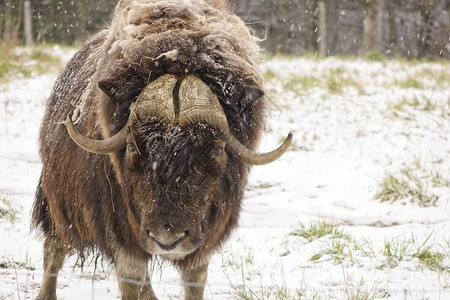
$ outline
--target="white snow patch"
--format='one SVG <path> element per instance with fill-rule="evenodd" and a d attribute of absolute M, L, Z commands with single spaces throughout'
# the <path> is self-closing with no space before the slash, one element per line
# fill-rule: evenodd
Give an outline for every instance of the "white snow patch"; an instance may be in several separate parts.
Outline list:
<path fill-rule="evenodd" d="M 376 298 L 403 299 L 450 299 L 450 272 L 426 268 L 418 259 L 409 254 L 395 266 L 386 268 L 385 241 L 405 242 L 414 237 L 414 245 L 419 245 L 425 241 L 444 254 L 441 264 L 444 269 L 450 267 L 450 187 L 440 187 L 432 191 L 439 197 L 434 206 L 424 208 L 410 203 L 382 203 L 374 200 L 379 180 L 387 170 L 404 167 L 417 157 L 424 161 L 435 161 L 443 177 L 450 178 L 448 159 L 450 155 L 450 84 L 440 87 L 432 77 L 417 78 L 425 87 L 419 90 L 398 87 L 392 83 L 427 69 L 450 72 L 448 63 L 407 64 L 395 61 L 375 62 L 342 60 L 334 58 L 320 60 L 299 58 L 295 59 L 273 59 L 264 64 L 263 69 L 276 75 L 266 84 L 275 106 L 270 106 L 266 127 L 260 146 L 261 151 L 273 148 L 291 130 L 294 134 L 294 144 L 291 150 L 278 161 L 266 166 L 253 167 L 238 228 L 220 252 L 212 258 L 205 295 L 206 299 L 237 299 L 237 291 L 251 291 L 259 295 L 273 293 L 266 297 L 273 300 L 276 290 L 285 292 L 287 300 L 316 295 L 325 299 L 332 297 L 343 299 L 360 292 Z M 46 102 L 57 75 L 49 74 L 0 84 L 0 196 L 9 198 L 21 209 L 15 224 L 0 219 L 0 299 L 33 299 L 37 295 L 42 277 L 42 242 L 29 233 L 30 212 L 41 167 L 38 152 L 38 132 Z M 108 299 L 120 297 L 113 269 L 106 266 L 94 274 L 93 265 L 80 271 L 74 258 L 67 261 L 58 281 L 58 296 L 62 299 Z M 353 242 L 347 242 L 343 261 L 335 262 L 335 256 L 326 252 L 332 242 L 329 236 L 308 242 L 290 233 L 299 228 L 299 221 L 307 227 L 321 220 L 334 223 L 360 245 L 360 249 L 352 249 Z M 339 93 L 334 93 L 322 86 L 302 88 L 285 88 L 283 81 L 307 75 L 324 77 L 337 68 L 346 76 L 354 76 L 364 91 L 350 87 Z M 152 281 L 156 293 L 163 299 L 182 299 L 182 285 L 177 273 L 171 266 L 163 266 L 161 271 L 156 270 Z M 414 99 L 429 99 L 435 109 L 428 110 L 406 104 L 402 107 L 394 104 Z M 67 59 L 66 49 L 54 48 Z M 310 259 L 319 253 L 317 260 Z"/>

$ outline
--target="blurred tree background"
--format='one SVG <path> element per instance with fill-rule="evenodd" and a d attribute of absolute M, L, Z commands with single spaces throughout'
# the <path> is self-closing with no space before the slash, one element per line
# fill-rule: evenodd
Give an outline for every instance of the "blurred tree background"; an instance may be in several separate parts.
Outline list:
<path fill-rule="evenodd" d="M 233 9 L 255 32 L 262 40 L 261 45 L 267 52 L 292 54 L 317 53 L 323 55 L 337 55 L 352 56 L 378 54 L 411 58 L 450 58 L 450 0 L 271 0 L 231 0 Z M 71 1 L 55 0 L 2 0 L 0 6 L 1 28 L 0 32 L 3 45 L 25 44 L 27 33 L 26 18 L 27 4 L 31 13 L 30 35 L 34 43 L 48 43 L 79 44 L 90 35 L 107 26 L 117 0 L 98 0 L 94 1 L 84 0 Z"/>

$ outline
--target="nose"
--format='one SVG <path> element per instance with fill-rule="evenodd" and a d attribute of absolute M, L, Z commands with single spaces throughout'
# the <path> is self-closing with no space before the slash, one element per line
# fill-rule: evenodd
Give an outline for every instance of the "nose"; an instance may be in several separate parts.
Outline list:
<path fill-rule="evenodd" d="M 166 223 L 161 226 L 155 230 L 150 230 L 149 233 L 150 238 L 162 249 L 166 251 L 170 251 L 176 248 L 184 239 L 188 233 L 188 231 L 178 231 L 173 229 L 171 225 Z"/>

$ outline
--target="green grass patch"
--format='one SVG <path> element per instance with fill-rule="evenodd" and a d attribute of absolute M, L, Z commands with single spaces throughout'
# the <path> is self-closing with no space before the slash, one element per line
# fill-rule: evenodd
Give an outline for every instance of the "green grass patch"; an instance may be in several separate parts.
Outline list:
<path fill-rule="evenodd" d="M 413 238 L 413 244 L 415 245 L 415 249 L 413 253 L 412 252 L 412 257 L 418 258 L 422 265 L 433 271 L 442 271 L 450 273 L 450 266 L 444 266 L 443 262 L 446 255 L 444 252 L 440 252 L 436 249 L 436 245 L 429 243 L 429 240 L 432 235 L 432 232 L 425 240 L 422 244 L 418 245 Z M 448 247 L 442 246 L 440 248 L 446 251 L 448 256 L 450 251 Z"/>
<path fill-rule="evenodd" d="M 377 299 L 384 298 L 389 295 L 387 295 L 385 290 L 377 288 L 376 284 L 365 281 L 368 280 L 362 277 L 355 282 L 351 277 L 351 275 L 345 273 L 345 278 L 341 288 L 341 294 L 339 298 L 349 300 L 372 300 Z"/>
<path fill-rule="evenodd" d="M 424 87 L 423 83 L 414 76 L 412 76 L 402 79 L 398 79 L 393 82 L 393 85 L 405 89 L 423 89 Z"/>
<path fill-rule="evenodd" d="M 439 197 L 430 188 L 445 187 L 450 186 L 450 181 L 439 171 L 435 165 L 426 164 L 421 162 L 417 157 L 416 160 L 408 166 L 402 167 L 397 172 L 389 171 L 385 172 L 384 176 L 378 181 L 378 189 L 374 198 L 383 202 L 392 202 L 408 200 L 423 207 L 434 206 Z"/>
<path fill-rule="evenodd" d="M 283 88 L 286 90 L 291 90 L 300 94 L 302 94 L 303 91 L 307 91 L 311 89 L 321 85 L 321 79 L 315 76 L 311 75 L 303 75 L 296 77 L 292 77 L 287 80 L 283 83 Z"/>
<path fill-rule="evenodd" d="M 14 49 L 1 54 L 0 63 L 0 81 L 6 81 L 19 78 L 29 78 L 37 74 L 39 75 L 51 72 L 59 72 L 63 67 L 63 63 L 59 57 L 51 54 L 50 49 L 42 47 L 36 47 L 32 48 L 28 48 L 20 49 L 20 51 L 13 51 Z"/>
<path fill-rule="evenodd" d="M 448 63 L 442 67 L 433 67 L 426 65 L 414 72 L 413 76 L 416 78 L 421 78 L 430 80 L 432 83 L 434 88 L 444 89 L 450 86 L 450 63 Z"/>
<path fill-rule="evenodd" d="M 386 263 L 379 267 L 381 269 L 385 267 L 393 268 L 397 266 L 408 254 L 410 252 L 411 244 L 409 241 L 402 241 L 398 239 L 394 239 L 390 240 L 384 242 L 383 256 L 386 257 Z"/>
<path fill-rule="evenodd" d="M 292 236 L 297 236 L 301 237 L 305 239 L 309 242 L 320 238 L 329 235 L 333 238 L 342 238 L 349 239 L 350 237 L 349 235 L 344 233 L 343 230 L 338 229 L 336 224 L 334 224 L 324 221 L 320 221 L 312 224 L 308 227 L 304 227 L 306 226 L 299 222 L 300 229 L 295 230 L 289 234 Z"/>
<path fill-rule="evenodd" d="M 290 74 L 290 76 L 282 76 L 275 71 L 270 69 L 266 70 L 264 74 L 265 79 L 269 82 L 279 80 L 284 90 L 289 90 L 293 92 L 298 96 L 300 96 L 315 88 L 319 88 L 324 89 L 330 93 L 335 94 L 342 94 L 348 89 L 352 89 L 356 90 L 358 94 L 364 94 L 364 88 L 360 81 L 356 79 L 357 74 L 354 74 L 342 67 L 338 67 L 336 68 L 330 69 L 324 74 Z"/>
<path fill-rule="evenodd" d="M 420 244 L 417 243 L 414 236 L 408 240 L 403 240 L 399 238 L 395 238 L 390 240 L 386 240 L 384 244 L 383 256 L 386 258 L 386 262 L 378 267 L 378 269 L 391 268 L 396 268 L 401 261 L 410 260 L 413 258 L 417 258 L 419 260 L 420 266 L 435 271 L 450 273 L 450 266 L 444 264 L 444 260 L 449 254 L 448 244 L 439 246 L 430 242 L 430 239 L 433 234 L 433 232 Z"/>
<path fill-rule="evenodd" d="M 364 54 L 362 58 L 367 61 L 374 62 L 384 62 L 386 61 L 386 57 L 382 54 L 379 52 L 371 52 Z"/>
<path fill-rule="evenodd" d="M 0 196 L 0 219 L 4 219 L 12 223 L 16 222 L 18 210 L 14 207 L 14 204 L 12 200 L 10 200 L 5 196 Z"/>
<path fill-rule="evenodd" d="M 278 77 L 276 73 L 271 69 L 267 69 L 264 73 L 263 76 L 266 81 L 272 81 L 276 79 Z"/>
<path fill-rule="evenodd" d="M 330 255 L 333 259 L 335 263 L 339 263 L 343 262 L 346 258 L 352 260 L 353 257 L 351 249 L 348 247 L 350 246 L 349 241 L 344 239 L 338 238 L 332 238 L 330 242 L 328 242 L 327 249 L 324 253 Z"/>
<path fill-rule="evenodd" d="M 342 67 L 337 67 L 339 68 L 330 69 L 326 75 L 324 79 L 324 86 L 329 92 L 334 93 L 343 93 L 346 88 L 356 88 L 361 94 L 363 90 L 361 85 L 354 79 L 353 75 L 349 71 Z"/>
<path fill-rule="evenodd" d="M 17 78 L 17 76 L 21 76 L 27 78 L 31 77 L 31 69 L 27 67 L 23 64 L 22 58 L 14 55 L 8 55 L 0 57 L 0 80 L 5 80 L 15 78 Z"/>
<path fill-rule="evenodd" d="M 442 105 L 438 105 L 431 97 L 424 95 L 415 95 L 412 97 L 405 97 L 396 102 L 389 103 L 388 107 L 388 111 L 392 113 L 396 117 L 401 117 L 402 113 L 407 113 L 407 118 L 415 118 L 411 113 L 418 112 L 425 112 L 442 111 L 445 115 L 445 113 L 449 114 L 446 107 Z"/>
<path fill-rule="evenodd" d="M 336 264 L 360 264 L 365 261 L 364 257 L 377 258 L 383 258 L 381 264 L 376 269 L 396 268 L 401 261 L 410 261 L 416 258 L 419 262 L 416 266 L 425 268 L 435 271 L 450 273 L 450 266 L 446 265 L 450 259 L 450 241 L 445 245 L 436 245 L 430 242 L 433 232 L 421 243 L 417 243 L 415 235 L 408 239 L 395 238 L 387 239 L 381 248 L 375 249 L 371 241 L 364 239 L 357 239 L 342 230 L 340 230 L 333 224 L 325 222 L 318 222 L 306 227 L 300 223 L 301 228 L 290 233 L 289 236 L 299 236 L 311 242 L 320 238 L 326 243 L 326 247 L 321 249 L 311 256 L 309 261 L 315 264 L 330 261 Z"/>
<path fill-rule="evenodd" d="M 0 79 L 4 77 L 11 72 L 11 71 L 14 67 L 9 61 L 2 57 L 0 61 Z"/>
<path fill-rule="evenodd" d="M 357 248 L 352 237 L 341 229 L 337 228 L 337 225 L 324 221 L 320 221 L 312 224 L 308 227 L 306 227 L 301 223 L 299 223 L 300 228 L 290 233 L 290 236 L 297 236 L 303 238 L 308 243 L 321 238 L 325 239 L 327 243 L 326 249 L 315 254 L 308 260 L 312 262 L 317 262 L 326 255 L 330 256 L 335 263 L 339 263 L 347 259 L 352 260 L 353 252 Z"/>

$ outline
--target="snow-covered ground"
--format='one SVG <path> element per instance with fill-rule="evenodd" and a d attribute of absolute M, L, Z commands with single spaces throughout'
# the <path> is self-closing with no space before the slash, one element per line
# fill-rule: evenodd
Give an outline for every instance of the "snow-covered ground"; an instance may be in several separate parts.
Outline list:
<path fill-rule="evenodd" d="M 260 150 L 274 148 L 290 130 L 294 133 L 294 144 L 286 155 L 272 164 L 253 168 L 246 194 L 239 227 L 220 252 L 212 258 L 205 294 L 208 299 L 450 299 L 450 98 L 450 62 L 407 62 L 395 61 L 373 62 L 357 59 L 273 58 L 264 63 L 263 68 L 268 80 L 267 89 L 271 99 L 265 133 L 261 142 Z M 57 74 L 45 74 L 0 82 L 0 211 L 9 205 L 17 210 L 14 223 L 6 217 L 0 218 L 0 299 L 33 299 L 37 294 L 42 277 L 42 241 L 29 231 L 30 211 L 40 170 L 37 141 L 40 123 L 46 102 Z M 120 297 L 114 273 L 110 266 L 103 264 L 94 271 L 93 263 L 82 270 L 74 257 L 67 261 L 59 277 L 57 293 L 60 299 L 112 299 Z M 171 266 L 154 264 L 152 283 L 156 293 L 162 299 L 183 299 L 180 277 Z M 381 202 L 375 198 L 387 174 L 400 177 L 411 173 L 410 184 L 421 191 L 421 195 L 411 195 L 394 202 Z M 434 200 L 422 206 L 416 198 L 425 195 Z"/>

